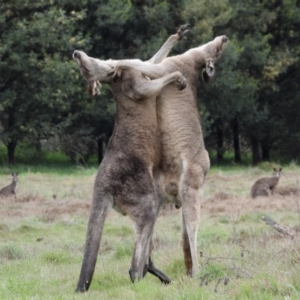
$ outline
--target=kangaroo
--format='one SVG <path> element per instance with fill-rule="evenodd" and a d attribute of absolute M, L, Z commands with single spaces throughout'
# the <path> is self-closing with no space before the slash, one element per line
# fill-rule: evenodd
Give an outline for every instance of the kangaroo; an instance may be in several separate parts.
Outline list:
<path fill-rule="evenodd" d="M 87 56 L 85 52 L 76 50 L 75 52 L 80 54 L 80 58 L 73 57 L 80 69 L 81 74 L 85 77 L 88 82 L 87 88 L 90 95 L 93 96 L 101 94 L 101 83 L 106 83 L 110 84 L 114 77 L 107 75 L 112 72 L 118 61 L 110 59 L 111 60 L 102 60 L 94 58 Z M 186 35 L 190 30 L 188 29 L 190 25 L 186 24 L 180 27 L 176 34 L 170 36 L 167 40 L 158 51 L 152 58 L 148 60 L 149 63 L 154 64 L 158 63 L 165 59 L 170 51 L 178 41 L 184 39 Z"/>
<path fill-rule="evenodd" d="M 165 58 L 161 63 L 153 65 L 149 62 L 143 62 L 139 60 L 120 60 L 112 72 L 112 77 L 117 77 L 122 70 L 133 68 L 138 70 L 151 79 L 158 78 L 170 72 L 179 71 L 187 78 L 187 88 L 179 94 L 171 84 L 165 87 L 158 96 L 157 113 L 163 153 L 161 168 L 162 172 L 157 182 L 160 194 L 172 201 L 178 206 L 178 202 L 182 204 L 182 228 L 183 248 L 186 271 L 188 275 L 192 276 L 198 273 L 199 267 L 197 253 L 197 236 L 200 220 L 200 201 L 205 177 L 210 167 L 210 160 L 204 144 L 201 127 L 199 113 L 197 107 L 197 86 L 198 71 L 202 69 L 202 78 L 205 83 L 209 83 L 215 72 L 215 63 L 220 57 L 228 41 L 226 36 L 222 35 L 203 45 L 189 50 L 180 55 Z"/>
<path fill-rule="evenodd" d="M 163 154 L 161 167 L 162 173 L 158 173 L 155 179 L 158 195 L 172 201 L 179 207 L 179 203 L 183 203 L 182 227 L 183 249 L 187 275 L 195 275 L 199 269 L 196 240 L 200 219 L 200 199 L 205 176 L 210 166 L 209 158 L 203 140 L 199 115 L 197 108 L 197 102 L 196 84 L 198 76 L 198 70 L 202 70 L 202 77 L 205 83 L 209 83 L 215 71 L 214 63 L 219 59 L 228 41 L 227 36 L 219 36 L 212 41 L 199 47 L 191 49 L 182 55 L 166 58 L 160 63 L 153 65 L 151 61 L 143 62 L 139 60 L 119 61 L 116 69 L 107 73 L 111 65 L 95 59 L 87 57 L 79 64 L 82 75 L 88 79 L 89 83 L 93 85 L 97 80 L 102 81 L 112 73 L 116 77 L 122 68 L 137 68 L 151 78 L 155 78 L 174 70 L 180 70 L 188 80 L 187 88 L 180 94 L 169 86 L 165 87 L 157 98 L 157 111 L 161 142 Z"/>
<path fill-rule="evenodd" d="M 273 168 L 274 173 L 272 177 L 266 177 L 258 179 L 253 185 L 251 189 L 251 198 L 255 198 L 259 196 L 270 196 L 274 191 L 279 182 L 279 181 L 281 174 L 282 168 Z"/>
<path fill-rule="evenodd" d="M 18 173 L 12 173 L 12 183 L 6 186 L 0 190 L 0 198 L 3 197 L 7 197 L 13 195 L 16 197 L 16 191 L 18 180 Z"/>
<path fill-rule="evenodd" d="M 186 85 L 186 80 L 179 71 L 172 72 L 155 80 L 150 80 L 136 70 L 125 70 L 115 81 L 107 76 L 107 70 L 111 70 L 116 61 L 103 61 L 89 58 L 83 51 L 75 51 L 72 56 L 80 68 L 83 75 L 88 79 L 89 92 L 93 94 L 98 92 L 102 82 L 109 83 L 116 102 L 116 113 L 114 130 L 95 180 L 93 198 L 88 224 L 84 255 L 79 279 L 76 290 L 78 292 L 84 292 L 88 290 L 92 279 L 97 259 L 104 223 L 109 209 L 113 208 L 124 215 L 128 215 L 134 223 L 136 231 L 135 242 L 131 265 L 129 272 L 131 282 L 143 278 L 147 272 L 151 273 L 167 284 L 171 281 L 166 275 L 155 267 L 151 259 L 151 249 L 152 233 L 162 202 L 157 196 L 156 187 L 154 180 L 158 171 L 161 154 L 157 117 L 156 96 L 164 86 L 175 83 L 177 89 L 182 90 Z M 165 57 L 165 53 L 169 52 L 171 44 L 175 44 L 180 38 L 181 33 L 177 33 L 176 38 L 171 37 L 152 59 L 156 61 Z M 98 71 L 105 76 L 94 76 Z"/>

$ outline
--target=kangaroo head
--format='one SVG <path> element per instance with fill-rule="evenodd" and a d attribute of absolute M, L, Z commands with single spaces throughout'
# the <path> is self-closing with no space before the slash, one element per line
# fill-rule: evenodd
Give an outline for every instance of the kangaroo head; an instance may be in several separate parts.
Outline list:
<path fill-rule="evenodd" d="M 273 168 L 273 176 L 277 178 L 279 178 L 281 175 L 282 168 Z"/>
<path fill-rule="evenodd" d="M 98 59 L 93 58 L 88 56 L 84 51 L 75 50 L 72 56 L 74 60 L 77 64 L 79 68 L 81 73 L 85 78 L 88 82 L 88 89 L 91 95 L 100 94 L 100 89 L 101 85 L 100 82 L 106 83 L 110 82 L 112 78 L 107 74 L 115 67 L 116 62 L 112 60 L 105 61 Z"/>
<path fill-rule="evenodd" d="M 13 178 L 12 181 L 14 182 L 18 182 L 18 173 L 13 173 L 11 174 Z"/>
<path fill-rule="evenodd" d="M 227 44 L 228 40 L 228 38 L 224 35 L 216 37 L 213 41 L 212 41 L 202 46 L 200 49 L 204 51 L 206 60 L 206 65 L 202 73 L 203 80 L 205 83 L 209 83 L 215 72 L 215 68 L 214 64 L 221 56 Z"/>

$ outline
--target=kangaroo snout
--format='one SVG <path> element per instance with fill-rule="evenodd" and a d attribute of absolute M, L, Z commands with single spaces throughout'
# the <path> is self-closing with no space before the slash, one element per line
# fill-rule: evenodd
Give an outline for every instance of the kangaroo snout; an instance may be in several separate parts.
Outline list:
<path fill-rule="evenodd" d="M 72 57 L 74 58 L 72 59 L 78 58 L 79 59 L 80 58 L 80 54 L 78 50 L 75 50 L 73 53 Z"/>
<path fill-rule="evenodd" d="M 228 39 L 225 35 L 222 37 L 222 42 L 225 43 L 227 43 Z"/>

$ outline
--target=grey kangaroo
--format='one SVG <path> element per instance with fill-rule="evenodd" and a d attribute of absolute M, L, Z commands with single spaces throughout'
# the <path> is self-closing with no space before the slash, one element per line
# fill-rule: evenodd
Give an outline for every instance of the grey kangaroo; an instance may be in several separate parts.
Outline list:
<path fill-rule="evenodd" d="M 6 186 L 0 190 L 0 198 L 2 197 L 6 197 L 14 195 L 16 198 L 16 191 L 18 180 L 18 173 L 12 173 L 12 183 Z"/>
<path fill-rule="evenodd" d="M 132 68 L 136 69 L 153 80 L 174 71 L 179 71 L 187 78 L 187 87 L 181 94 L 171 85 L 166 86 L 158 96 L 157 113 L 163 154 L 161 168 L 162 172 L 157 182 L 160 193 L 177 205 L 182 202 L 182 224 L 183 248 L 186 270 L 188 275 L 196 275 L 199 269 L 197 253 L 197 236 L 200 220 L 200 203 L 204 181 L 210 166 L 210 160 L 204 144 L 199 114 L 197 106 L 197 82 L 199 69 L 201 70 L 204 82 L 208 83 L 214 75 L 216 62 L 220 57 L 228 41 L 227 37 L 222 35 L 203 45 L 189 50 L 181 55 L 165 58 L 161 63 L 154 65 L 148 62 L 143 62 L 139 60 L 122 60 L 118 62 L 113 72 L 116 78 L 121 70 Z"/>
<path fill-rule="evenodd" d="M 162 272 L 154 267 L 151 257 L 151 243 L 153 230 L 162 202 L 157 196 L 156 186 L 154 182 L 161 158 L 161 151 L 157 118 L 156 97 L 163 87 L 169 84 L 174 85 L 178 91 L 186 87 L 186 80 L 179 71 L 171 72 L 155 80 L 150 80 L 137 70 L 125 70 L 115 81 L 108 77 L 107 73 L 115 65 L 116 61 L 103 61 L 89 58 L 83 51 L 74 51 L 73 56 L 83 75 L 88 79 L 91 94 L 97 93 L 103 82 L 109 83 L 116 102 L 115 128 L 103 160 L 100 166 L 95 180 L 93 198 L 88 225 L 84 255 L 81 271 L 76 291 L 81 292 L 87 291 L 92 279 L 96 263 L 105 219 L 110 208 L 113 208 L 122 214 L 127 215 L 133 220 L 136 230 L 135 242 L 131 265 L 129 273 L 132 282 L 143 277 L 148 272 L 156 276 L 164 283 L 169 283 L 170 279 Z M 174 44 L 181 39 L 186 29 L 182 28 L 176 35 L 171 36 L 151 61 L 158 61 L 164 58 Z"/>
<path fill-rule="evenodd" d="M 111 72 L 115 75 L 123 68 L 138 68 L 146 75 L 153 78 L 157 78 L 177 69 L 184 73 L 188 81 L 187 88 L 179 94 L 169 85 L 165 87 L 157 97 L 157 111 L 161 145 L 163 154 L 161 168 L 155 179 L 159 198 L 163 197 L 169 201 L 173 201 L 178 208 L 183 201 L 182 229 L 183 233 L 183 247 L 186 270 L 188 275 L 195 275 L 199 269 L 196 240 L 200 219 L 200 199 L 205 176 L 210 166 L 209 158 L 203 140 L 199 115 L 197 107 L 197 99 L 196 86 L 198 75 L 198 70 L 202 70 L 202 76 L 205 83 L 209 83 L 215 72 L 214 64 L 220 57 L 227 43 L 227 36 L 219 36 L 212 41 L 199 47 L 192 49 L 181 55 L 166 58 L 160 63 L 153 65 L 151 61 L 145 62 L 134 60 L 118 61 L 119 66 Z M 90 85 L 96 85 L 96 81 L 105 82 L 109 76 L 112 65 L 109 61 L 104 62 L 85 55 L 85 59 L 78 62 L 82 75 L 88 79 Z M 112 66 L 116 66 L 115 60 Z"/>
<path fill-rule="evenodd" d="M 272 177 L 266 177 L 258 179 L 253 185 L 251 189 L 251 198 L 255 198 L 259 196 L 269 196 L 271 195 L 278 184 L 281 175 L 282 169 L 283 168 L 274 168 L 273 170 L 274 172 Z"/>

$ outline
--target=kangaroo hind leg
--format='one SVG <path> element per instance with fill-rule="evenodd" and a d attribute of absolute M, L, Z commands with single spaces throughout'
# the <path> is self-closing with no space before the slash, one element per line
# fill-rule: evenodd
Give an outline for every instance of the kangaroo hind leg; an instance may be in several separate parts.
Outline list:
<path fill-rule="evenodd" d="M 199 227 L 200 219 L 200 203 L 198 195 L 202 193 L 191 189 L 192 190 L 188 191 L 189 197 L 188 203 L 186 203 L 186 199 L 183 199 L 182 214 L 183 212 L 182 221 L 182 229 L 183 245 L 184 257 L 187 275 L 192 276 L 196 275 L 199 270 L 198 258 L 197 253 L 197 236 Z"/>
<path fill-rule="evenodd" d="M 154 226 L 157 216 L 157 200 L 154 192 L 153 194 L 141 196 L 139 199 L 138 207 L 134 207 L 131 212 L 127 213 L 131 217 L 135 224 L 136 233 L 134 251 L 133 253 L 131 267 L 129 271 L 130 278 L 133 283 L 137 279 L 139 280 L 143 278 L 147 272 L 149 267 L 150 247 L 150 243 L 153 231 Z"/>
<path fill-rule="evenodd" d="M 87 231 L 86 238 L 84 255 L 80 275 L 79 280 L 77 285 L 76 292 L 86 292 L 89 288 L 94 272 L 98 254 L 104 223 L 109 210 L 112 206 L 113 202 L 113 198 L 112 195 L 108 194 L 97 193 L 97 189 L 94 192 L 94 197 L 89 218 Z"/>
<path fill-rule="evenodd" d="M 202 188 L 203 180 L 204 176 L 202 176 L 201 171 L 191 167 L 190 169 L 185 170 L 182 176 L 180 186 L 180 192 L 182 199 L 182 229 L 183 245 L 184 257 L 187 275 L 192 276 L 196 275 L 199 271 L 199 267 L 197 251 L 197 236 L 199 227 L 201 207 L 200 202 L 203 193 Z"/>

